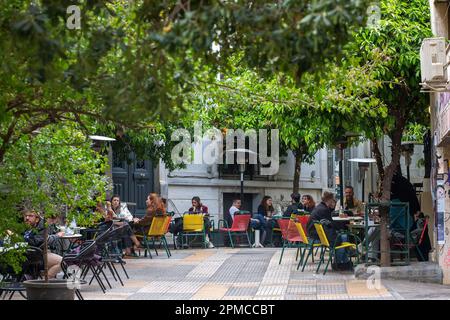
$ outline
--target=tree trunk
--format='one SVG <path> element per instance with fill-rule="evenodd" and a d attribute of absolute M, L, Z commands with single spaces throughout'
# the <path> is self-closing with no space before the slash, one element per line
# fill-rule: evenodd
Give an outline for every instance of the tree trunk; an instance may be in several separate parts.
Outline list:
<path fill-rule="evenodd" d="M 388 232 L 389 220 L 389 208 L 388 203 L 390 203 L 391 197 L 391 185 L 393 176 L 400 162 L 401 150 L 401 140 L 405 124 L 405 117 L 400 111 L 394 113 L 395 119 L 396 117 L 395 129 L 390 136 L 392 144 L 391 149 L 391 162 L 384 170 L 384 174 L 381 186 L 382 187 L 380 211 L 380 216 L 381 220 L 380 225 L 380 240 L 381 262 L 381 267 L 386 267 L 390 266 L 390 241 Z"/>
<path fill-rule="evenodd" d="M 388 230 L 389 222 L 389 202 L 384 204 L 380 204 L 379 210 L 380 216 L 380 249 L 381 255 L 380 264 L 382 267 L 386 267 L 390 266 L 390 243 Z"/>
<path fill-rule="evenodd" d="M 382 187 L 382 182 L 384 179 L 384 168 L 382 156 L 381 151 L 380 151 L 377 138 L 373 138 L 372 140 L 371 138 L 371 148 L 372 152 L 375 156 L 378 173 L 379 176 L 377 182 L 377 194 L 376 198 L 379 199 L 381 196 L 383 188 Z"/>
<path fill-rule="evenodd" d="M 295 159 L 294 177 L 293 182 L 293 193 L 298 193 L 299 191 L 300 180 L 301 168 L 303 154 L 300 152 L 296 151 L 295 153 L 294 151 Z"/>

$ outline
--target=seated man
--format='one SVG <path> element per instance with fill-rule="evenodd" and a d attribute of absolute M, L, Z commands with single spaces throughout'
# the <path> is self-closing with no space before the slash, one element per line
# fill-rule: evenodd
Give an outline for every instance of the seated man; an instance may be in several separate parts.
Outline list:
<path fill-rule="evenodd" d="M 324 192 L 322 198 L 322 202 L 313 209 L 307 224 L 307 230 L 309 237 L 316 241 L 320 241 L 314 225 L 314 221 L 318 221 L 322 224 L 330 245 L 333 245 L 338 235 L 338 228 L 335 221 L 332 218 L 332 212 L 336 205 L 336 201 L 333 194 L 329 192 Z M 353 266 L 348 254 L 348 250 L 344 248 L 336 250 L 336 261 L 332 265 L 333 270 L 351 270 Z M 348 241 L 346 235 L 340 236 L 340 242 Z"/>
<path fill-rule="evenodd" d="M 236 212 L 240 211 L 241 205 L 241 200 L 239 199 L 235 199 L 234 198 L 233 203 L 228 212 L 225 212 L 224 217 L 224 218 L 228 225 L 228 227 L 231 227 L 233 223 L 234 217 L 234 216 L 236 213 Z"/>
<path fill-rule="evenodd" d="M 364 215 L 364 207 L 361 201 L 355 198 L 354 195 L 354 190 L 352 186 L 346 186 L 344 190 L 344 202 L 343 200 L 344 207 L 341 209 L 352 211 L 353 215 L 355 216 L 359 216 Z M 335 208 L 336 210 L 340 210 L 340 206 L 338 202 Z"/>
<path fill-rule="evenodd" d="M 292 193 L 291 196 L 291 203 L 283 214 L 283 217 L 289 217 L 292 215 L 290 214 L 296 213 L 300 210 L 303 210 L 304 208 L 303 204 L 300 202 L 301 198 L 301 195 L 298 193 Z"/>
<path fill-rule="evenodd" d="M 39 214 L 32 210 L 23 210 L 24 220 L 26 224 L 31 228 L 24 233 L 24 238 L 26 242 L 30 245 L 35 247 L 39 247 L 43 246 L 44 242 L 44 234 L 45 230 L 44 221 L 39 215 Z M 62 260 L 62 256 L 47 251 L 48 275 L 49 278 L 56 278 L 57 273 L 58 273 L 62 270 L 60 265 Z M 58 237 L 64 234 L 60 232 L 56 234 L 48 234 L 48 245 L 51 246 L 53 242 L 58 241 Z"/>
<path fill-rule="evenodd" d="M 240 211 L 241 207 L 242 204 L 240 199 L 238 198 L 234 198 L 236 199 L 233 199 L 232 205 L 229 209 L 229 210 L 224 212 L 224 219 L 226 223 L 225 227 L 231 228 L 233 223 L 235 214 Z M 230 242 L 228 237 L 224 237 L 224 245 L 227 246 L 231 246 L 231 242 Z"/>

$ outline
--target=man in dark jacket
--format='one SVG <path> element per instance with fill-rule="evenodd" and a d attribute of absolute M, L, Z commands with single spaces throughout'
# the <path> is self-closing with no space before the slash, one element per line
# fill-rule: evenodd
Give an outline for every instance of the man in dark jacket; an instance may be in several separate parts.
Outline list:
<path fill-rule="evenodd" d="M 307 224 L 308 236 L 317 241 L 319 238 L 315 229 L 314 222 L 320 222 L 322 225 L 330 245 L 333 246 L 336 240 L 339 228 L 332 218 L 332 213 L 336 205 L 336 201 L 333 194 L 329 192 L 324 192 L 321 203 L 314 208 L 311 214 Z M 346 249 L 338 249 L 336 252 L 336 261 L 332 265 L 333 270 L 352 270 L 352 264 L 348 256 L 348 253 Z M 338 241 L 343 242 L 347 241 L 347 235 L 341 235 Z"/>
<path fill-rule="evenodd" d="M 331 226 L 331 228 L 325 228 L 331 231 L 327 236 L 331 244 L 335 240 L 336 236 L 336 230 L 334 221 L 332 219 L 332 213 L 336 205 L 336 201 L 333 194 L 328 192 L 324 192 L 321 203 L 316 206 L 313 210 L 311 214 L 307 224 L 307 228 L 308 236 L 315 240 L 319 240 L 314 224 L 315 221 L 322 222 L 320 221 L 325 220 L 328 222 L 322 221 L 326 224 Z"/>
<path fill-rule="evenodd" d="M 31 228 L 24 233 L 24 238 L 27 243 L 32 246 L 37 247 L 41 247 L 44 243 L 45 238 L 44 237 L 45 227 L 44 220 L 35 211 L 29 210 L 24 210 L 24 220 L 26 224 Z M 49 252 L 47 253 L 48 273 L 49 278 L 55 278 L 57 274 L 62 270 L 60 265 L 63 257 L 53 253 Z M 50 235 L 48 235 L 47 243 L 50 245 L 57 240 L 58 237 L 63 234 L 62 231 L 61 233 Z"/>
<path fill-rule="evenodd" d="M 290 217 L 291 215 L 291 214 L 299 212 L 297 211 L 299 210 L 303 210 L 304 208 L 300 201 L 301 199 L 301 195 L 298 193 L 292 193 L 291 195 L 292 203 L 293 204 L 289 205 L 285 212 L 283 214 L 284 217 Z"/>

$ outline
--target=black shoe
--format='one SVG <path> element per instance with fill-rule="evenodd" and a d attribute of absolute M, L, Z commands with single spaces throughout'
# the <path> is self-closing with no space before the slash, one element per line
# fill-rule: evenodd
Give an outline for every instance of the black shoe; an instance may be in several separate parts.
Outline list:
<path fill-rule="evenodd" d="M 341 271 L 353 271 L 353 264 L 350 260 L 349 262 L 341 264 L 340 265 L 339 267 Z"/>

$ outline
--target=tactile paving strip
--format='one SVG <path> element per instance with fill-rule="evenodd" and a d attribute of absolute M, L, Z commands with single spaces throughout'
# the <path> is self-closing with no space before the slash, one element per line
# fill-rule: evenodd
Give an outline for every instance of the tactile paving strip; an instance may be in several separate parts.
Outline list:
<path fill-rule="evenodd" d="M 249 287 L 234 287 L 234 286 L 230 288 L 229 289 L 225 295 L 226 296 L 254 296 L 256 295 L 258 291 L 258 287 L 257 286 Z"/>

